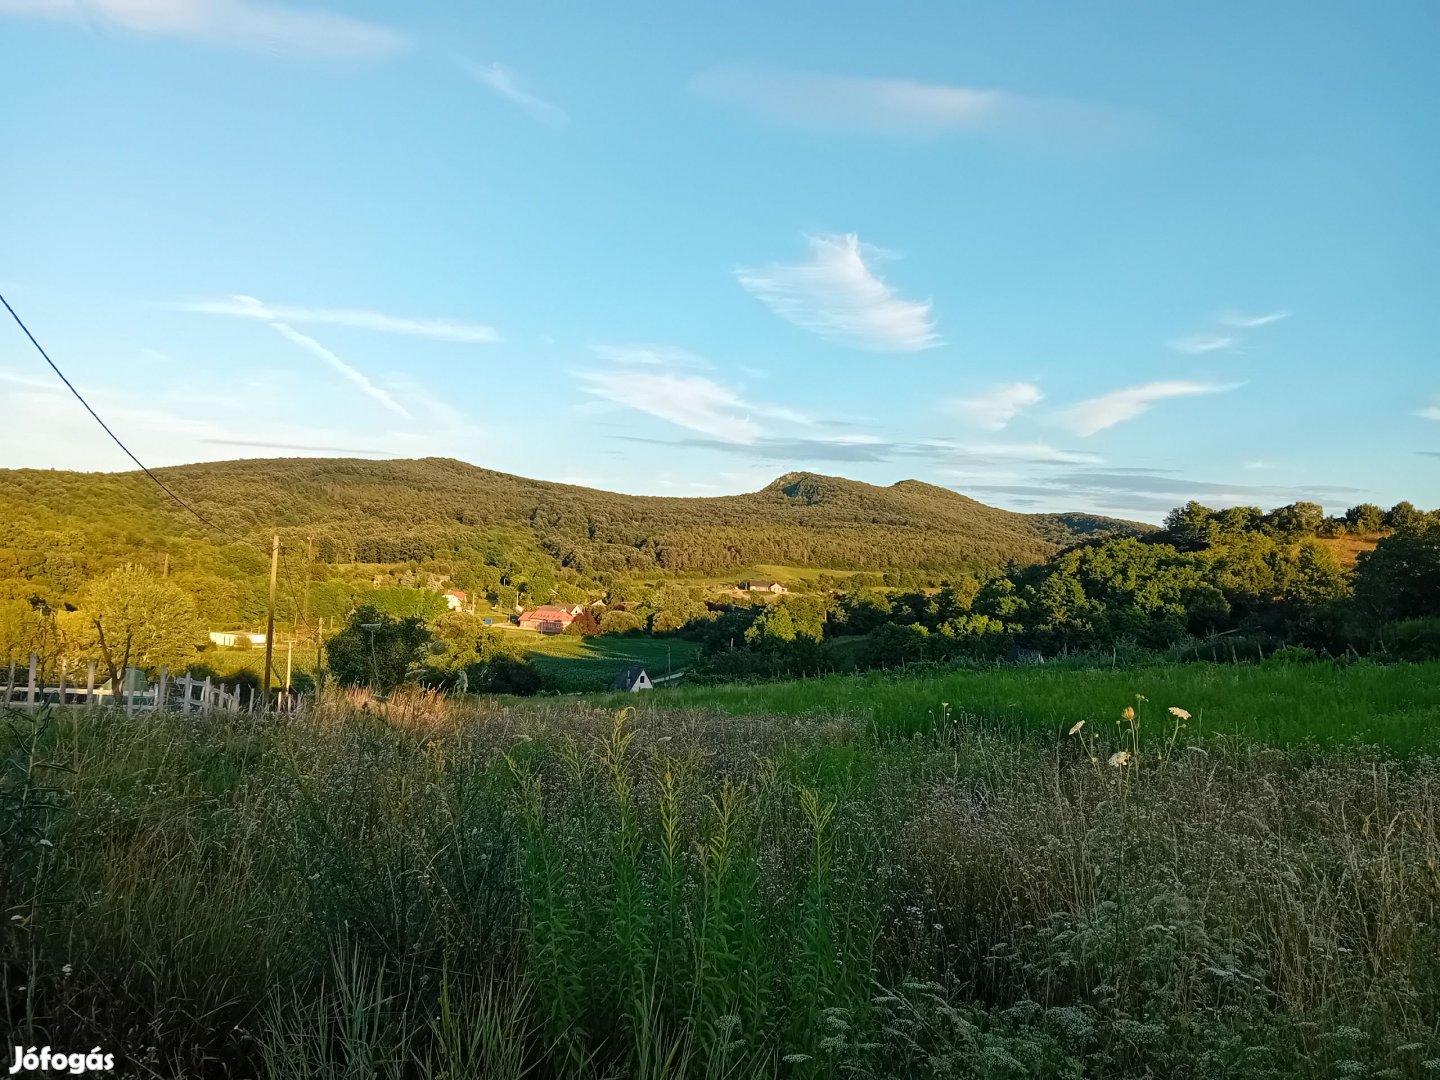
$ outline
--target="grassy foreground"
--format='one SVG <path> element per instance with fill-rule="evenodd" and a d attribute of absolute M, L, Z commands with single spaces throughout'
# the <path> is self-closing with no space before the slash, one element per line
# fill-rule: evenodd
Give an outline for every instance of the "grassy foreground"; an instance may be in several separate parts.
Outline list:
<path fill-rule="evenodd" d="M 1088 723 L 1076 736 L 1023 739 L 962 721 L 921 735 L 877 738 L 862 720 L 733 717 L 690 707 L 619 716 L 570 700 L 512 710 L 419 699 L 370 708 L 334 697 L 305 719 L 259 726 L 244 717 L 77 715 L 38 725 L 11 715 L 3 749 L 0 991 L 12 1044 L 107 1048 L 122 1075 L 313 1077 L 1425 1077 L 1440 1069 L 1440 767 L 1432 758 L 1345 746 L 1278 749 L 1218 736 L 1195 747 L 1160 706 L 1141 701 L 1137 724 Z M 1109 715 L 1137 703 L 1127 685 Z"/>
<path fill-rule="evenodd" d="M 1177 704 L 1193 714 L 1186 731 L 1190 737 L 1219 734 L 1239 736 L 1281 746 L 1300 743 L 1377 744 L 1399 752 L 1440 751 L 1440 663 L 1381 665 L 1362 662 L 1348 665 L 1326 663 L 1208 664 L 1195 663 L 1111 668 L 1086 668 L 1062 666 L 1006 667 L 921 674 L 876 673 L 767 684 L 679 688 L 656 702 L 663 707 L 702 708 L 737 715 L 844 716 L 868 721 L 878 732 L 895 733 L 924 731 L 956 713 L 1004 732 L 1048 735 L 1067 730 L 1078 721 L 1116 723 L 1116 703 L 1142 694 L 1159 709 Z"/>

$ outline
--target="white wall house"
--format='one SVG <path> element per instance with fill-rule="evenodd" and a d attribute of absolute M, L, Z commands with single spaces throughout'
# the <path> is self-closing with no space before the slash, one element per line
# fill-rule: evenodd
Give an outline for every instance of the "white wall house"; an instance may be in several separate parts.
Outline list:
<path fill-rule="evenodd" d="M 263 646 L 266 642 L 266 635 L 262 633 L 252 633 L 240 631 L 209 631 L 208 636 L 210 641 L 218 646 L 232 648 L 243 643 L 252 646 Z"/>

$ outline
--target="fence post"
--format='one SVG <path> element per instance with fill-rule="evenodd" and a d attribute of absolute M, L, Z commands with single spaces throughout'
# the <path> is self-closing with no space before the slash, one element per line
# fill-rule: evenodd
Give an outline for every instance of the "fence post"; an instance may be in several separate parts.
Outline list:
<path fill-rule="evenodd" d="M 9 669 L 6 687 L 6 695 L 4 703 L 8 706 L 13 701 L 13 690 L 16 668 L 16 664 L 12 656 L 9 661 Z"/>
<path fill-rule="evenodd" d="M 203 683 L 201 699 L 201 711 L 207 710 L 211 707 L 212 695 L 212 676 L 207 675 Z"/>
<path fill-rule="evenodd" d="M 29 709 L 33 710 L 36 704 L 38 655 L 34 652 L 30 652 L 29 659 L 26 702 Z"/>
<path fill-rule="evenodd" d="M 87 662 L 86 708 L 94 708 L 98 703 L 96 692 L 96 683 L 97 663 L 93 658 Z"/>
<path fill-rule="evenodd" d="M 241 684 L 237 682 L 234 686 L 233 691 L 229 703 L 229 711 L 237 714 L 240 710 L 240 702 Z"/>
<path fill-rule="evenodd" d="M 127 714 L 133 714 L 136 708 L 135 695 L 133 691 L 129 686 L 128 671 L 127 667 L 126 672 L 121 681 L 124 688 L 125 700 L 125 710 Z"/>
<path fill-rule="evenodd" d="M 169 673 L 168 666 L 162 665 L 159 671 L 156 690 L 155 703 L 155 711 L 164 712 L 168 703 Z"/>
<path fill-rule="evenodd" d="M 66 666 L 62 663 L 59 668 L 58 685 L 58 704 L 62 706 L 66 705 Z"/>

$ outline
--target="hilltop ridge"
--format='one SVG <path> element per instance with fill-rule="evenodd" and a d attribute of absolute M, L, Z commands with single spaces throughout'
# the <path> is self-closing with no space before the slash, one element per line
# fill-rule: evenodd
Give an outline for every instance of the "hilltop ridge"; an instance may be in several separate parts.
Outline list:
<path fill-rule="evenodd" d="M 319 562 L 392 563 L 447 559 L 550 563 L 554 569 L 590 575 L 717 571 L 759 564 L 858 570 L 913 568 L 940 570 L 1040 561 L 1065 545 L 1094 534 L 1139 534 L 1150 526 L 1084 514 L 1022 514 L 991 507 L 951 490 L 909 479 L 885 487 L 809 472 L 789 472 L 754 493 L 711 497 L 639 496 L 514 476 L 451 459 L 278 458 L 229 460 L 156 469 L 158 476 L 216 527 L 210 530 L 174 503 L 142 474 L 0 469 L 0 562 L 6 575 L 50 583 L 62 595 L 73 578 L 133 557 L 165 553 L 177 567 L 203 570 L 228 550 L 231 561 L 245 562 L 274 530 L 302 545 L 308 539 Z"/>

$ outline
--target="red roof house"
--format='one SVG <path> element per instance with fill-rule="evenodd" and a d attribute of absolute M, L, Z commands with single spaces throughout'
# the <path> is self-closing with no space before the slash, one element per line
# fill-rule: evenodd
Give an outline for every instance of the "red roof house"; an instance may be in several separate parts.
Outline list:
<path fill-rule="evenodd" d="M 574 621 L 576 612 L 574 608 L 551 605 L 547 605 L 523 612 L 519 619 L 519 626 L 523 629 L 529 629 L 548 634 L 559 634 Z"/>

